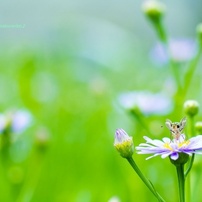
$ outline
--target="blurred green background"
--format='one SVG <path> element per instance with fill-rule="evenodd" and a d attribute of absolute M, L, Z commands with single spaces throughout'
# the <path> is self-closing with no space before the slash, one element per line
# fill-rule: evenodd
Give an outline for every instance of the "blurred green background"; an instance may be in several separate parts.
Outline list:
<path fill-rule="evenodd" d="M 12 108 L 24 108 L 30 111 L 33 116 L 33 123 L 31 127 L 18 137 L 10 149 L 10 157 L 12 162 L 7 168 L 0 164 L 0 201 L 7 202 L 75 202 L 108 201 L 116 195 L 122 202 L 139 201 L 156 201 L 125 160 L 120 157 L 113 147 L 115 128 L 123 128 L 134 138 L 135 146 L 143 141 L 142 136 L 147 134 L 140 124 L 117 104 L 117 98 L 120 93 L 132 90 L 158 92 L 163 90 L 172 76 L 167 66 L 161 68 L 152 62 L 149 53 L 158 40 L 152 27 L 141 11 L 142 1 L 133 1 L 69 0 L 29 1 L 21 0 L 19 1 L 0 1 L 0 24 L 12 25 L 16 24 L 23 25 L 25 28 L 0 28 L 0 96 L 0 107 L 1 113 Z M 191 1 L 182 0 L 178 1 L 171 0 L 166 2 L 167 12 L 165 19 L 166 28 L 171 37 L 195 38 L 195 28 L 202 18 L 201 8 L 202 4 L 199 0 Z M 177 201 L 177 184 L 174 166 L 170 164 L 169 159 L 156 158 L 146 161 L 146 156 L 134 154 L 137 163 L 167 201 Z M 169 134 L 165 127 L 161 128 L 167 118 L 175 119 L 175 111 L 165 116 L 147 116 L 146 120 L 153 133 L 153 138 L 161 138 Z M 201 69 L 199 67 L 195 78 L 186 97 L 202 101 L 201 88 Z M 37 143 L 36 135 L 41 132 L 47 133 L 48 139 L 42 150 Z M 201 172 L 195 172 L 198 180 Z M 154 134 L 157 127 L 159 134 Z M 185 114 L 177 114 L 181 117 Z M 199 191 L 199 187 L 195 192 Z"/>

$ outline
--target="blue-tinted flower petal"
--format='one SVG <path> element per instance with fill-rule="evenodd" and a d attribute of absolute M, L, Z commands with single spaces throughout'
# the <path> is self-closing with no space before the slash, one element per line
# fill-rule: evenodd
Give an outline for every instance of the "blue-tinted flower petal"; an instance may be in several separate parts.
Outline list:
<path fill-rule="evenodd" d="M 179 158 L 179 154 L 176 152 L 175 152 L 171 154 L 170 157 L 172 160 L 177 160 Z"/>
<path fill-rule="evenodd" d="M 152 158 L 156 156 L 161 155 L 162 158 L 166 158 L 166 157 L 170 156 L 172 160 L 177 160 L 179 157 L 179 153 L 184 153 L 190 155 L 193 153 L 202 154 L 202 135 L 199 135 L 188 140 L 185 140 L 185 135 L 183 134 L 182 133 L 180 137 L 178 140 L 176 139 L 171 140 L 171 139 L 165 137 L 164 139 L 163 137 L 163 141 L 159 140 L 153 140 L 146 136 L 144 136 L 144 138 L 146 141 L 146 143 L 142 143 L 138 146 L 136 148 L 138 154 L 154 154 L 146 159 L 148 159 Z"/>

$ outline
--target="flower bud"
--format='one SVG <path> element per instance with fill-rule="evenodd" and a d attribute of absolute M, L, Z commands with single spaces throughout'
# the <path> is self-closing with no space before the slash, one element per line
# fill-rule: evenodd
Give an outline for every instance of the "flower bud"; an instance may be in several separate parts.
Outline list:
<path fill-rule="evenodd" d="M 155 22 L 153 23 L 159 22 L 159 21 L 163 15 L 165 11 L 165 7 L 164 4 L 161 3 L 155 0 L 150 0 L 146 1 L 143 5 L 143 11 L 148 18 L 153 22 Z"/>
<path fill-rule="evenodd" d="M 187 115 L 192 117 L 193 116 L 197 114 L 199 110 L 199 103 L 197 101 L 193 100 L 187 100 L 184 104 L 184 110 Z"/>
<path fill-rule="evenodd" d="M 195 128 L 197 132 L 197 134 L 202 134 L 202 121 L 198 121 L 197 123 L 196 121 Z"/>
<path fill-rule="evenodd" d="M 46 128 L 42 127 L 38 129 L 35 139 L 35 143 L 37 148 L 42 151 L 43 151 L 49 146 L 50 138 L 50 137 L 49 133 Z"/>
<path fill-rule="evenodd" d="M 115 134 L 115 138 L 114 145 L 117 150 L 123 158 L 128 158 L 132 156 L 134 152 L 134 146 L 132 137 L 128 136 L 128 134 L 122 129 L 117 129 Z"/>

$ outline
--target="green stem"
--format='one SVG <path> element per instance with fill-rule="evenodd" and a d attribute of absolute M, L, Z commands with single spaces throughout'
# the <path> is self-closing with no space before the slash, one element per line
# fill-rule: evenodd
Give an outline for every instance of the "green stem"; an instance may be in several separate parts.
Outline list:
<path fill-rule="evenodd" d="M 130 157 L 126 159 L 128 160 L 128 161 L 134 170 L 145 184 L 154 195 L 158 200 L 160 202 L 165 202 L 165 201 L 159 194 L 155 189 L 152 183 L 144 176 L 139 168 L 135 162 L 132 157 Z"/>
<path fill-rule="evenodd" d="M 130 114 L 135 118 L 142 127 L 146 130 L 147 134 L 153 135 L 152 134 L 150 131 L 150 129 L 149 129 L 147 124 L 146 123 L 145 118 L 142 114 L 140 110 L 138 108 L 134 108 L 136 109 L 130 110 Z"/>
<path fill-rule="evenodd" d="M 155 28 L 157 32 L 157 34 L 160 40 L 161 41 L 166 44 L 167 42 L 167 35 L 165 30 L 161 22 L 162 21 L 157 21 L 159 22 L 154 23 Z"/>
<path fill-rule="evenodd" d="M 161 22 L 157 22 L 159 23 L 155 23 L 155 27 L 156 29 L 160 40 L 163 44 L 164 45 L 169 58 L 169 65 L 171 68 L 173 72 L 174 77 L 176 81 L 179 87 L 180 82 L 179 77 L 178 67 L 177 69 L 176 66 L 177 64 L 173 61 L 171 53 L 169 48 L 169 44 L 167 35 L 165 30 Z"/>
<path fill-rule="evenodd" d="M 153 23 L 159 39 L 164 45 L 166 49 L 167 54 L 169 58 L 169 63 L 170 71 L 171 71 L 176 83 L 177 87 L 177 89 L 176 94 L 174 98 L 175 104 L 175 109 L 179 109 L 181 107 L 181 103 L 184 101 L 184 97 L 185 93 L 184 94 L 182 93 L 183 89 L 181 78 L 181 74 L 179 66 L 179 64 L 173 60 L 172 55 L 170 51 L 168 38 L 167 33 L 163 25 L 161 20 L 158 20 Z M 192 66 L 196 66 L 197 62 L 198 64 L 199 57 L 200 56 L 198 56 L 194 65 Z M 190 80 L 188 75 L 187 80 Z M 195 69 L 195 67 L 193 67 L 193 72 Z M 202 48 L 201 49 L 202 51 Z"/>
<path fill-rule="evenodd" d="M 195 134 L 194 120 L 194 117 L 192 116 L 188 116 L 188 120 L 189 122 L 187 130 L 188 130 L 188 136 L 189 138 L 194 136 Z"/>
<path fill-rule="evenodd" d="M 185 178 L 186 178 L 190 171 L 192 167 L 194 160 L 195 154 L 193 152 L 192 157 L 190 161 L 189 165 L 185 173 Z"/>
<path fill-rule="evenodd" d="M 177 87 L 177 89 L 176 93 L 174 97 L 175 109 L 173 110 L 180 109 L 181 105 L 182 101 L 183 103 L 184 97 L 182 96 L 182 92 L 183 88 L 182 87 L 181 74 L 179 66 L 179 64 L 173 60 L 172 55 L 170 51 L 168 38 L 167 33 L 165 29 L 161 20 L 160 18 L 159 20 L 155 21 L 153 21 L 153 24 L 157 33 L 157 35 L 159 39 L 165 47 L 165 49 L 169 59 L 169 68 L 174 79 Z"/>
<path fill-rule="evenodd" d="M 170 52 L 169 51 L 170 59 L 170 65 L 172 69 L 173 74 L 178 88 L 178 90 L 177 88 L 178 92 L 181 92 L 182 88 L 182 85 L 180 80 L 180 76 L 181 76 L 179 64 L 178 64 L 173 60 Z"/>
<path fill-rule="evenodd" d="M 11 160 L 9 152 L 11 145 L 11 133 L 9 129 L 5 130 L 4 130 L 0 137 L 0 154 L 1 162 L 3 165 L 5 170 L 7 170 L 11 164 Z"/>
<path fill-rule="evenodd" d="M 195 154 L 193 154 L 188 167 L 185 173 L 186 181 L 186 198 L 188 202 L 190 201 L 191 197 L 191 174 L 188 175 L 188 174 L 190 171 L 192 167 L 194 160 Z M 189 138 L 194 136 L 195 133 L 194 128 L 194 117 L 192 116 L 187 117 L 190 119 L 188 120 L 189 122 L 187 130 L 188 130 L 187 134 L 189 135 Z"/>
<path fill-rule="evenodd" d="M 201 45 L 197 54 L 193 60 L 191 62 L 186 73 L 185 72 L 184 81 L 184 87 L 182 95 L 185 97 L 186 94 L 189 88 L 193 75 L 195 71 L 201 55 L 202 53 L 202 47 Z"/>
<path fill-rule="evenodd" d="M 181 165 L 176 165 L 176 167 L 178 179 L 179 192 L 180 198 L 180 202 L 185 202 L 185 184 L 184 169 L 184 165 L 180 164 Z"/>
<path fill-rule="evenodd" d="M 39 180 L 43 166 L 44 154 L 38 151 L 34 151 L 33 156 L 32 155 L 30 159 L 32 159 L 30 162 L 29 171 L 28 169 L 27 177 L 19 193 L 18 198 L 15 199 L 16 202 L 29 201 L 31 201 L 33 197 L 34 193 L 36 190 Z M 34 168 L 34 173 L 33 171 Z"/>
<path fill-rule="evenodd" d="M 179 64 L 178 64 L 172 59 L 172 55 L 170 51 L 168 37 L 165 28 L 164 28 L 162 23 L 159 21 L 160 22 L 156 22 L 155 25 L 156 31 L 157 29 L 158 36 L 160 40 L 164 45 L 168 56 L 169 57 L 169 61 L 170 71 L 172 71 L 173 76 L 177 85 L 177 91 L 175 99 L 176 104 L 176 108 L 178 108 L 178 104 L 177 103 L 179 99 L 180 98 L 181 98 L 181 93 L 182 87 L 180 79 Z M 180 104 L 181 106 L 181 101 Z M 180 93 L 180 96 L 179 95 Z"/>

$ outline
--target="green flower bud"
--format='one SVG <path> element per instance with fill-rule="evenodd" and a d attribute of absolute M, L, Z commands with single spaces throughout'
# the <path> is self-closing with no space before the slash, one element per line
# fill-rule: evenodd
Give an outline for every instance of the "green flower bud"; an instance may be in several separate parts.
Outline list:
<path fill-rule="evenodd" d="M 37 131 L 35 139 L 35 143 L 37 148 L 42 151 L 44 150 L 49 146 L 50 138 L 49 131 L 48 133 L 47 129 L 42 127 L 43 128 L 41 128 Z"/>
<path fill-rule="evenodd" d="M 196 121 L 195 128 L 198 134 L 202 134 L 202 121 L 198 121 L 197 123 Z"/>
<path fill-rule="evenodd" d="M 176 166 L 180 165 L 184 165 L 186 162 L 187 164 L 187 162 L 189 159 L 189 155 L 185 153 L 179 153 L 178 152 L 179 156 L 177 160 L 174 160 L 170 158 L 171 163 L 175 165 Z"/>
<path fill-rule="evenodd" d="M 185 113 L 189 116 L 193 116 L 197 114 L 199 110 L 199 103 L 197 101 L 193 100 L 187 100 L 184 104 L 184 109 Z"/>
<path fill-rule="evenodd" d="M 146 1 L 143 5 L 143 11 L 148 18 L 153 22 L 155 22 L 153 23 L 159 22 L 159 21 L 164 14 L 165 10 L 165 8 L 164 4 L 161 3 L 155 0 L 150 0 Z"/>
<path fill-rule="evenodd" d="M 122 129 L 117 129 L 115 134 L 115 138 L 114 145 L 117 150 L 123 158 L 128 158 L 132 156 L 134 152 L 134 146 L 132 137 L 128 136 L 128 134 Z"/>

